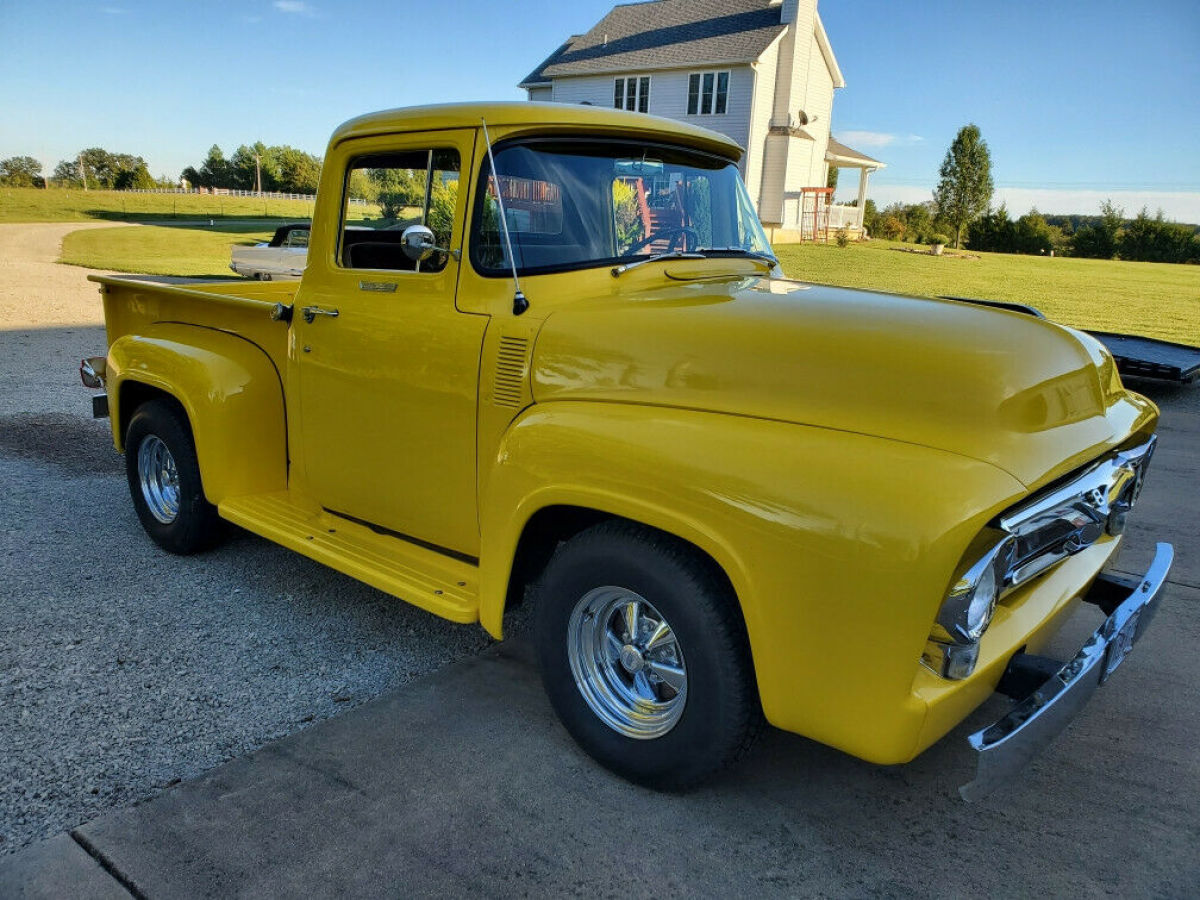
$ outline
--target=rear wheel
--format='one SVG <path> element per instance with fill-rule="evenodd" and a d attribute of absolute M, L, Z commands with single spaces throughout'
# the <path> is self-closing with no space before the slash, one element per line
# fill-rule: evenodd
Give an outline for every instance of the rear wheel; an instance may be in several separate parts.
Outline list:
<path fill-rule="evenodd" d="M 535 590 L 536 638 L 544 685 L 555 710 L 576 741 L 600 763 L 629 780 L 659 789 L 683 789 L 738 761 L 761 731 L 762 719 L 745 631 L 735 599 L 710 562 L 689 546 L 665 534 L 630 523 L 609 521 L 584 531 L 563 546 L 546 568 Z"/>
<path fill-rule="evenodd" d="M 131 419 L 126 434 L 126 468 L 131 495 L 138 517 L 149 536 L 164 549 L 177 554 L 189 554 L 212 546 L 220 532 L 220 522 L 215 509 L 204 496 L 194 442 L 186 417 L 178 407 L 164 400 L 151 400 L 139 407 Z"/>

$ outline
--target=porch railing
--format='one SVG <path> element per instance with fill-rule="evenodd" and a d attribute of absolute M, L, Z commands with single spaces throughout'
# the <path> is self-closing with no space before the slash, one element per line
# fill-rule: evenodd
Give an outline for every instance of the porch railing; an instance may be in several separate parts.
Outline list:
<path fill-rule="evenodd" d="M 862 224 L 862 209 L 855 206 L 832 204 L 828 208 L 828 229 L 833 232 L 843 228 L 847 230 L 861 230 Z"/>

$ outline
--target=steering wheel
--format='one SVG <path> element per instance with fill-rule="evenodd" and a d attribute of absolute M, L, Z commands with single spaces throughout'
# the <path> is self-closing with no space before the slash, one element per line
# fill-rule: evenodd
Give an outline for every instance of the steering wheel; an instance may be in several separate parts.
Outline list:
<path fill-rule="evenodd" d="M 675 249 L 677 240 L 681 237 L 688 237 L 691 242 L 699 244 L 699 236 L 697 231 L 691 227 L 681 226 L 658 231 L 632 244 L 622 256 L 632 255 L 644 247 L 669 235 L 668 251 Z"/>

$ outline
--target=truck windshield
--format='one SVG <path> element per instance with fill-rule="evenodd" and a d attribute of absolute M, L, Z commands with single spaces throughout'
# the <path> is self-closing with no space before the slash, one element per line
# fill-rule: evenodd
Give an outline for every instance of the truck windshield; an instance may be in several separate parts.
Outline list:
<path fill-rule="evenodd" d="M 525 275 L 621 263 L 672 251 L 718 255 L 773 255 L 736 166 L 727 159 L 679 147 L 611 142 L 559 140 L 510 143 L 495 149 L 496 169 L 517 269 Z M 500 225 L 496 182 L 485 159 L 479 183 L 487 186 L 476 197 L 470 253 L 474 265 L 482 274 L 503 276 L 511 270 Z"/>

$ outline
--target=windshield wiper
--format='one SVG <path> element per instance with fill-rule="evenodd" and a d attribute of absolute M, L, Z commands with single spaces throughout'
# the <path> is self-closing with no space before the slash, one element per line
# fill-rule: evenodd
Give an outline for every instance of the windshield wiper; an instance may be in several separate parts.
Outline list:
<path fill-rule="evenodd" d="M 738 247 L 723 247 L 721 248 L 700 248 L 696 252 L 701 254 L 716 253 L 726 253 L 735 254 L 741 257 L 761 261 L 767 263 L 772 268 L 778 264 L 778 259 L 770 254 Z"/>
<path fill-rule="evenodd" d="M 677 250 L 673 250 L 641 258 L 634 262 L 613 267 L 611 271 L 612 277 L 616 278 L 627 271 L 648 263 L 671 259 L 702 259 L 707 258 L 700 252 L 692 252 Z"/>

